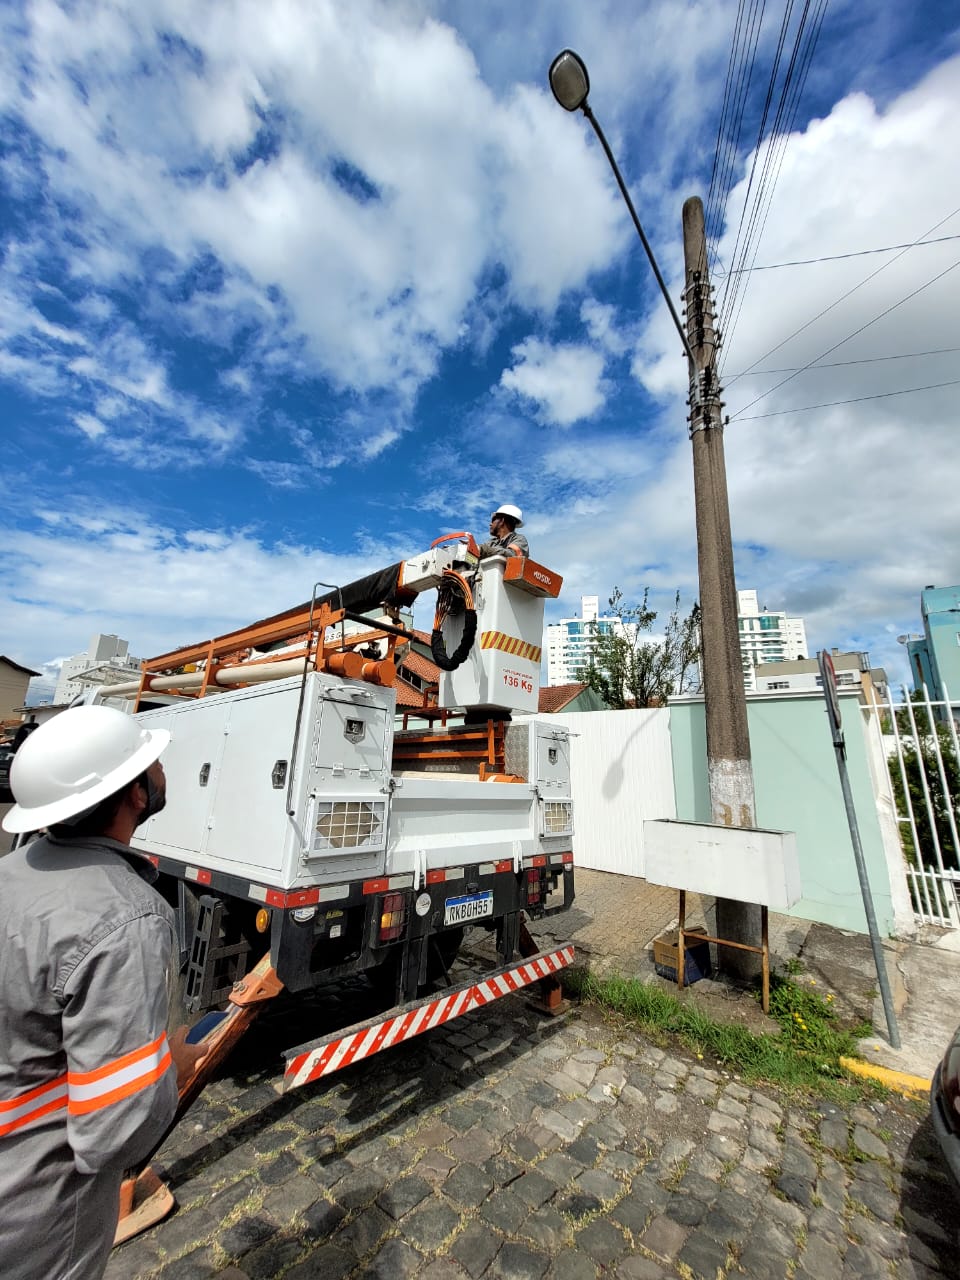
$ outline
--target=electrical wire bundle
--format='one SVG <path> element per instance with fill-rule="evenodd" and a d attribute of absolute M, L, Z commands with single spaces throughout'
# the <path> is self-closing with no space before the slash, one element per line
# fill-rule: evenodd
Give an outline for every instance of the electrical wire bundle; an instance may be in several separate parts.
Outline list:
<path fill-rule="evenodd" d="M 452 671 L 461 665 L 472 648 L 476 635 L 478 620 L 472 592 L 467 578 L 454 570 L 446 569 L 437 588 L 438 597 L 431 639 L 431 652 L 436 665 L 446 671 Z M 448 618 L 455 618 L 463 614 L 463 629 L 460 641 L 453 654 L 448 656 L 442 629 Z"/>

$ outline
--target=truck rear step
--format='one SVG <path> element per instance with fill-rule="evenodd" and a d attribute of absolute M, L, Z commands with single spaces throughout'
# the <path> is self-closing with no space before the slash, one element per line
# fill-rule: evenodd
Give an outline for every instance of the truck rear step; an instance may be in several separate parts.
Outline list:
<path fill-rule="evenodd" d="M 284 1089 L 288 1090 L 306 1084 L 414 1037 L 534 983 L 550 979 L 574 961 L 574 948 L 570 945 L 540 952 L 525 959 L 511 963 L 479 980 L 472 979 L 455 988 L 402 1005 L 388 1016 L 364 1021 L 285 1052 Z"/>

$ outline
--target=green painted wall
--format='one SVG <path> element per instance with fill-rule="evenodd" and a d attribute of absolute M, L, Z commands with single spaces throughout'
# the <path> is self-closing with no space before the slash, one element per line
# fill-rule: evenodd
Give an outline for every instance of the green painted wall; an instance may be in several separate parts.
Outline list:
<path fill-rule="evenodd" d="M 868 931 L 835 757 L 822 696 L 747 698 L 758 827 L 796 832 L 803 898 L 788 914 L 859 932 Z M 893 903 L 867 758 L 858 697 L 840 694 L 851 789 L 879 928 L 883 935 L 894 934 Z M 702 700 L 670 704 L 672 756 L 678 819 L 709 822 L 711 818 L 706 761 L 704 706 Z"/>

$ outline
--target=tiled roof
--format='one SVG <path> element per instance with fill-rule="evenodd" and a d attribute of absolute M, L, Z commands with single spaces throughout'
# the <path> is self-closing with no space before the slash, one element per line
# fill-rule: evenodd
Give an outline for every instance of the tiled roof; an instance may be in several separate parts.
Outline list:
<path fill-rule="evenodd" d="M 570 683 L 565 685 L 541 687 L 539 695 L 538 711 L 542 713 L 552 713 L 560 711 L 577 697 L 588 685 L 584 683 Z"/>
<path fill-rule="evenodd" d="M 403 681 L 401 677 L 395 681 L 396 701 L 397 708 L 414 708 L 423 706 L 423 694 Z"/>
<path fill-rule="evenodd" d="M 408 649 L 400 664 L 400 671 L 408 670 L 413 674 L 430 683 L 435 683 L 439 680 L 440 668 L 432 661 L 408 648 Z"/>

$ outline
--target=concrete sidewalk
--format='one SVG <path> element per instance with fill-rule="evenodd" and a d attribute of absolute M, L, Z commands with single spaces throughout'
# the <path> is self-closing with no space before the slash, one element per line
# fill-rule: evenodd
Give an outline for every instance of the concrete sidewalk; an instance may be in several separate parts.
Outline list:
<path fill-rule="evenodd" d="M 890 1047 L 869 936 L 770 913 L 771 970 L 783 969 L 790 960 L 798 960 L 803 967 L 799 980 L 812 980 L 824 994 L 833 994 L 838 1011 L 845 1018 L 871 1021 L 875 1033 L 860 1043 L 861 1055 L 869 1062 L 929 1081 L 960 1019 L 960 933 L 926 928 L 918 941 L 884 940 L 884 951 L 901 1041 L 900 1051 Z M 678 893 L 634 877 L 576 868 L 576 901 L 571 911 L 532 925 L 535 935 L 573 942 L 592 970 L 601 975 L 616 973 L 652 982 L 664 982 L 654 974 L 652 940 L 677 924 Z M 722 1020 L 740 1022 L 757 1031 L 776 1031 L 776 1025 L 764 1017 L 752 993 L 709 978 L 688 989 L 688 997 Z M 688 925 L 701 924 L 713 901 L 688 894 Z"/>

